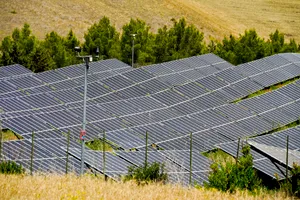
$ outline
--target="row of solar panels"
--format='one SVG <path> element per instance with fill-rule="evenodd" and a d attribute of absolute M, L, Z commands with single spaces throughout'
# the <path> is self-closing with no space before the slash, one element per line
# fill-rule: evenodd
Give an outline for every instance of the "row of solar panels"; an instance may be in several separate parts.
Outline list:
<path fill-rule="evenodd" d="M 89 85 L 88 117 L 89 123 L 87 128 L 89 140 L 101 136 L 102 131 L 107 131 L 107 138 L 116 145 L 125 149 L 138 148 L 143 149 L 145 132 L 148 131 L 150 143 L 154 143 L 165 149 L 186 149 L 187 138 L 188 132 L 194 132 L 194 149 L 202 151 L 211 149 L 216 144 L 234 140 L 238 137 L 243 137 L 264 132 L 297 119 L 299 115 L 298 102 L 300 92 L 298 85 L 291 85 L 258 98 L 241 101 L 238 105 L 227 103 L 233 100 L 240 98 L 271 84 L 286 80 L 300 75 L 298 63 L 300 59 L 298 54 L 281 54 L 236 67 L 232 66 L 212 54 L 201 56 L 146 67 L 141 69 L 131 69 L 125 66 L 116 69 L 115 75 L 98 80 L 95 77 Z M 1 104 L 2 110 L 7 112 L 1 115 L 4 128 L 9 128 L 26 138 L 30 138 L 31 132 L 35 131 L 38 138 L 45 138 L 62 137 L 62 132 L 72 131 L 73 136 L 77 136 L 81 125 L 81 112 L 82 86 L 66 82 L 82 79 L 82 72 L 72 72 L 77 69 L 74 65 L 70 70 L 63 71 L 65 80 L 53 78 L 51 74 L 58 71 L 44 72 L 49 75 L 39 75 L 45 85 L 27 84 L 26 79 L 11 77 L 0 82 L 0 84 L 10 81 L 16 84 L 22 79 L 23 92 L 16 90 L 2 93 L 2 97 L 13 96 L 8 98 L 1 98 Z M 53 89 L 51 83 L 66 86 L 62 91 L 57 87 L 54 92 L 43 92 L 46 87 Z M 277 81 L 263 82 L 263 77 L 268 78 L 272 77 Z M 107 72 L 96 70 L 91 76 Z M 186 80 L 187 74 L 196 75 Z M 35 94 L 26 96 L 26 91 Z M 33 75 L 34 80 L 39 79 Z"/>
<path fill-rule="evenodd" d="M 67 142 L 65 138 L 56 138 L 54 139 L 37 139 L 34 141 L 33 164 L 33 171 L 37 173 L 49 173 L 53 172 L 63 174 L 66 172 L 67 153 Z M 190 151 L 150 151 L 148 154 L 148 163 L 150 164 L 154 162 L 165 163 L 165 172 L 168 173 L 169 181 L 188 185 L 189 181 L 189 169 L 190 171 L 189 161 Z M 122 176 L 128 174 L 128 166 L 143 166 L 145 162 L 145 152 L 140 151 L 134 152 L 121 152 L 106 152 L 105 173 L 108 176 L 118 181 Z M 28 169 L 30 169 L 31 161 L 31 149 L 32 145 L 31 140 L 25 140 L 5 142 L 3 145 L 4 159 L 13 160 Z M 192 167 L 192 177 L 193 183 L 203 184 L 203 182 L 208 180 L 210 161 L 198 152 L 193 152 L 192 155 L 193 162 Z M 91 168 L 99 173 L 103 173 L 103 152 L 88 150 L 85 153 L 85 163 L 87 167 L 85 169 Z M 80 145 L 72 140 L 70 140 L 70 145 L 68 161 L 68 171 L 72 173 L 79 173 L 80 163 Z"/>
<path fill-rule="evenodd" d="M 281 180 L 286 178 L 286 154 L 287 140 L 287 136 L 289 136 L 289 155 L 288 168 L 289 176 L 291 175 L 290 171 L 292 167 L 293 162 L 300 164 L 300 131 L 299 127 L 296 127 L 272 134 L 257 137 L 249 139 L 245 144 L 251 144 L 251 153 L 253 157 L 254 168 L 267 175 L 275 179 Z M 217 147 L 235 157 L 237 156 L 238 142 L 234 141 L 235 142 L 224 143 L 216 146 Z M 240 148 L 240 155 L 242 155 L 241 151 L 243 144 L 241 141 Z"/>
<path fill-rule="evenodd" d="M 262 88 L 268 86 L 268 83 L 257 81 L 262 79 L 272 80 L 269 85 L 292 78 L 300 74 L 300 67 L 297 65 L 300 60 L 293 64 L 281 56 L 289 58 L 293 56 L 297 58 L 296 54 L 285 54 L 274 56 L 259 62 L 265 65 L 273 65 L 273 69 L 266 68 L 265 72 L 256 69 L 256 74 L 251 74 L 250 78 L 256 78 L 252 80 L 245 78 L 249 73 L 239 70 L 245 68 L 242 66 L 235 67 L 211 54 L 184 59 L 180 61 L 172 61 L 159 65 L 155 65 L 134 70 L 119 63 L 114 63 L 116 72 L 113 77 L 112 71 L 98 71 L 104 66 L 103 61 L 95 63 L 96 73 L 91 74 L 89 78 L 92 82 L 89 86 L 88 98 L 94 98 L 104 96 L 106 98 L 99 98 L 98 102 L 114 101 L 152 94 L 169 88 L 175 85 L 181 85 L 180 87 L 176 87 L 177 91 L 185 95 L 190 98 L 204 94 L 212 90 L 217 90 L 215 94 L 227 101 L 231 101 L 249 94 Z M 19 106 L 17 111 L 58 105 L 81 101 L 83 86 L 82 68 L 74 66 L 63 68 L 33 75 L 28 77 L 17 78 L 0 82 L 1 87 L 11 92 L 2 92 L 2 97 L 13 96 L 17 96 L 21 94 L 37 94 L 23 97 L 16 100 L 27 106 L 23 108 Z M 194 79 L 188 79 L 189 82 L 197 80 L 194 84 L 172 83 L 162 80 L 162 76 L 169 76 L 176 80 L 180 80 L 175 76 L 186 71 L 184 62 L 196 59 L 201 64 L 195 65 L 191 65 L 188 69 L 190 73 L 196 75 Z M 215 62 L 227 66 L 222 68 L 216 69 L 215 64 L 201 63 L 206 59 L 210 57 L 214 58 Z M 161 69 L 165 68 L 169 69 L 167 74 L 154 73 L 156 68 Z M 5 105 L 0 105 L 5 112 L 12 112 L 17 110 Z M 281 57 L 281 62 L 275 62 L 280 64 L 275 65 L 269 61 L 280 59 L 277 57 Z M 201 73 L 202 75 L 196 73 L 197 70 L 203 70 L 204 68 L 211 69 Z M 50 99 L 41 103 L 32 99 Z M 270 73 L 275 74 L 281 74 L 281 76 L 271 76 Z M 120 70 L 129 72 L 118 74 Z M 108 60 L 111 62 L 118 62 L 115 60 Z M 78 73 L 71 73 L 77 69 Z M 110 76 L 106 75 L 111 72 Z M 180 68 L 177 66 L 184 66 Z"/>
<path fill-rule="evenodd" d="M 157 101 L 152 104 L 156 106 L 154 110 L 147 112 L 143 110 L 139 111 L 133 106 L 121 104 L 118 107 L 116 103 L 93 106 L 89 106 L 87 118 L 90 123 L 87 129 L 89 133 L 88 138 L 92 139 L 96 137 L 104 131 L 107 131 L 108 138 L 117 145 L 125 149 L 140 147 L 144 145 L 144 135 L 147 130 L 149 133 L 149 137 L 151 142 L 158 144 L 163 148 L 172 149 L 176 149 L 177 143 L 184 143 L 189 132 L 194 132 L 195 138 L 199 137 L 197 146 L 202 150 L 207 150 L 217 143 L 233 140 L 239 137 L 245 137 L 263 133 L 270 130 L 297 120 L 299 116 L 298 101 L 300 97 L 300 87 L 293 83 L 274 92 L 265 94 L 258 97 L 241 101 L 237 104 L 227 104 L 224 102 L 218 106 L 206 109 L 196 105 L 202 104 L 181 104 L 174 106 L 165 107 Z M 29 137 L 33 130 L 39 134 L 48 135 L 44 132 L 52 133 L 53 127 L 65 132 L 69 129 L 74 135 L 78 135 L 78 130 L 80 130 L 82 108 L 74 108 L 76 109 L 63 110 L 52 112 L 41 112 L 37 110 L 35 115 L 26 116 L 11 118 L 3 121 L 3 126 L 8 127 L 25 137 Z M 137 100 L 134 105 L 139 105 L 139 101 L 145 103 L 145 99 L 151 97 L 146 97 Z M 186 145 L 178 145 L 183 149 Z M 118 118 L 112 115 L 118 113 Z M 50 133 L 48 137 L 53 137 Z M 182 105 L 186 107 L 179 107 Z"/>

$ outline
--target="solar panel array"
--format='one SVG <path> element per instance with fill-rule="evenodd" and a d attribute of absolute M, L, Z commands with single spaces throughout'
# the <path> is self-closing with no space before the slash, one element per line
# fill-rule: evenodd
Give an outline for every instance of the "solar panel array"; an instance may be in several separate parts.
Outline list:
<path fill-rule="evenodd" d="M 168 175 L 169 181 L 173 183 L 178 183 L 186 185 L 190 184 L 189 183 L 189 151 L 149 151 L 148 154 L 148 163 L 150 164 L 155 162 L 164 163 L 165 167 L 165 171 Z M 145 152 L 141 151 L 131 152 L 126 152 L 122 151 L 124 152 L 119 152 L 115 155 L 111 153 L 106 153 L 106 157 L 105 174 L 110 177 L 116 180 L 120 180 L 121 176 L 128 174 L 128 166 L 143 166 L 145 162 Z M 198 152 L 193 152 L 192 179 L 192 183 L 202 184 L 208 181 L 209 167 L 211 163 L 207 158 L 203 156 Z M 90 150 L 86 151 L 86 163 L 93 168 L 99 172 L 103 173 L 103 156 L 102 152 Z M 73 148 L 75 149 L 71 149 L 70 154 L 77 158 L 80 158 L 80 149 Z"/>
<path fill-rule="evenodd" d="M 280 132 L 278 132 L 271 134 L 260 136 L 246 140 L 246 144 L 251 144 L 251 153 L 253 156 L 254 168 L 271 177 L 274 179 L 278 179 L 280 180 L 285 179 L 286 175 L 286 156 L 285 158 L 286 150 L 287 134 L 289 137 L 289 153 L 290 151 L 289 160 L 290 158 L 289 167 L 289 173 L 290 175 L 291 163 L 297 161 L 300 165 L 300 131 L 299 126 L 295 128 L 291 128 Z M 217 145 L 217 147 L 235 157 L 236 157 L 237 153 L 238 146 L 238 142 L 234 141 Z M 269 149 L 272 153 L 266 150 Z M 238 154 L 242 156 L 242 153 Z M 297 151 L 298 153 L 294 155 Z M 243 145 L 241 145 L 241 149 Z M 284 156 L 281 155 L 284 154 Z"/>
<path fill-rule="evenodd" d="M 276 91 L 254 98 L 232 103 L 234 101 L 261 89 L 292 78 L 300 76 L 300 54 L 279 54 L 237 66 L 231 64 L 212 54 L 207 54 L 164 63 L 147 66 L 135 69 L 115 59 L 100 61 L 91 63 L 88 79 L 87 123 L 87 139 L 101 138 L 104 131 L 109 142 L 115 147 L 121 149 L 138 149 L 143 150 L 145 146 L 145 132 L 149 134 L 149 144 L 156 144 L 160 149 L 169 150 L 189 150 L 189 132 L 193 133 L 193 143 L 194 150 L 203 151 L 211 150 L 217 144 L 233 141 L 240 137 L 247 137 L 263 133 L 272 130 L 277 127 L 298 120 L 300 113 L 298 107 L 300 95 L 300 82 L 288 85 Z M 37 138 L 52 138 L 70 131 L 73 137 L 77 137 L 81 126 L 82 116 L 83 84 L 84 64 L 72 66 L 36 74 L 24 72 L 24 76 L 11 76 L 0 79 L 0 106 L 2 126 L 8 128 L 21 135 L 26 139 L 30 139 L 31 133 L 35 132 Z"/>

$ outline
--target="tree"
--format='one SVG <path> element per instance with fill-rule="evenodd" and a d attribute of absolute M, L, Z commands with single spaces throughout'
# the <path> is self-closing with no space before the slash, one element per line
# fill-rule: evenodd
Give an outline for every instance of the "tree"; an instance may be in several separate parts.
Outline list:
<path fill-rule="evenodd" d="M 57 33 L 53 31 L 49 34 L 47 34 L 45 39 L 41 44 L 43 49 L 44 48 L 45 48 L 45 52 L 49 55 L 48 59 L 48 65 L 47 69 L 54 69 L 78 63 L 78 59 L 76 59 L 76 55 L 74 49 L 74 47 L 79 45 L 79 41 L 77 39 L 74 35 L 72 31 L 70 31 L 66 39 L 57 34 Z"/>
<path fill-rule="evenodd" d="M 132 39 L 133 39 L 131 34 L 137 34 L 134 39 L 135 40 L 134 45 L 134 55 L 135 53 L 134 59 L 134 63 L 137 63 L 137 65 L 143 65 L 152 63 L 156 60 L 153 54 L 154 34 L 150 33 L 150 26 L 146 25 L 147 24 L 143 21 L 139 19 L 133 20 L 135 19 L 131 19 L 129 23 L 123 26 L 122 30 L 123 30 L 121 38 L 121 55 L 122 61 L 127 63 L 131 63 L 132 59 Z"/>
<path fill-rule="evenodd" d="M 117 32 L 115 27 L 110 24 L 110 20 L 106 17 L 103 17 L 99 22 L 94 24 L 89 28 L 87 33 L 84 35 L 85 41 L 84 45 L 83 43 L 83 48 L 86 53 L 91 55 L 95 55 L 95 52 L 98 46 L 99 49 L 99 55 L 101 59 L 116 58 L 120 58 L 120 46 L 119 33 Z"/>
<path fill-rule="evenodd" d="M 28 24 L 24 24 L 24 26 L 21 30 L 17 28 L 14 30 L 11 37 L 7 37 L 2 41 L 0 49 L 1 49 L 2 53 L 2 64 L 4 65 L 8 65 L 17 63 L 25 66 L 30 69 L 32 69 L 31 62 L 31 56 L 33 55 L 37 42 L 36 38 L 32 35 L 31 34 L 30 26 Z"/>
<path fill-rule="evenodd" d="M 193 24 L 188 26 L 184 18 L 183 18 L 178 21 L 172 19 L 173 23 L 173 27 L 168 30 L 166 26 L 158 30 L 158 33 L 156 37 L 154 49 L 154 54 L 156 58 L 156 63 L 182 58 L 198 55 L 205 53 L 206 51 L 205 43 L 203 42 L 204 36 Z"/>
<path fill-rule="evenodd" d="M 217 45 L 217 49 L 215 53 L 222 58 L 236 65 L 247 62 L 262 58 L 269 54 L 268 46 L 264 40 L 259 37 L 255 30 L 246 30 L 244 34 L 245 35 L 241 35 L 237 38 L 236 38 L 232 35 L 230 35 L 229 40 L 226 36 L 222 42 Z"/>

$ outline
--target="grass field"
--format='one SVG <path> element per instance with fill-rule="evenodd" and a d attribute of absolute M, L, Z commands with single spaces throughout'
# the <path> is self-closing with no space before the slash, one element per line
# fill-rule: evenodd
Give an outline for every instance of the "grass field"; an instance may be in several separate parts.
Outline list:
<path fill-rule="evenodd" d="M 81 199 L 103 199 L 107 200 L 114 199 L 148 200 L 169 199 L 167 200 L 184 199 L 195 199 L 199 200 L 203 199 L 207 200 L 212 199 L 232 200 L 237 199 L 245 200 L 264 199 L 275 199 L 279 200 L 284 199 L 292 199 L 290 198 L 285 198 L 285 194 L 280 192 L 267 193 L 263 192 L 258 196 L 254 196 L 245 191 L 243 192 L 240 191 L 234 194 L 223 193 L 213 190 L 191 188 L 191 189 L 179 186 L 169 185 L 162 185 L 154 184 L 143 186 L 138 186 L 134 183 L 127 183 L 105 182 L 99 178 L 87 177 L 79 178 L 75 176 L 38 176 L 32 176 L 0 175 L 0 196 L 2 200 L 11 199 Z"/>
<path fill-rule="evenodd" d="M 286 38 L 294 38 L 300 43 L 300 1 L 296 0 L 289 0 L 285 1 L 277 0 L 255 0 L 251 1 L 243 0 L 140 0 L 66 0 L 62 1 L 56 0 L 0 0 L 0 41 L 5 36 L 10 35 L 12 31 L 15 27 L 22 27 L 26 21 L 31 25 L 34 34 L 41 38 L 47 33 L 54 30 L 60 34 L 65 35 L 71 28 L 82 41 L 84 33 L 90 25 L 97 21 L 103 16 L 109 17 L 114 25 L 120 30 L 123 25 L 129 22 L 130 18 L 140 18 L 147 22 L 152 27 L 152 31 L 156 31 L 160 27 L 164 25 L 171 25 L 171 18 L 180 19 L 178 18 L 185 17 L 189 23 L 195 24 L 200 30 L 204 32 L 207 40 L 211 36 L 217 39 L 222 39 L 224 35 L 232 34 L 237 35 L 243 33 L 245 29 L 255 28 L 260 35 L 266 38 L 272 32 L 278 29 L 286 35 Z"/>

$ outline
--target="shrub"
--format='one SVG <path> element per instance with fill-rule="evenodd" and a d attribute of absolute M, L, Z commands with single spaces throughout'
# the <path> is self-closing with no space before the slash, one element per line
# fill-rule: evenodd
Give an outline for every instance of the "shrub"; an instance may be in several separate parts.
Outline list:
<path fill-rule="evenodd" d="M 138 184 L 144 183 L 155 182 L 163 182 L 167 181 L 167 175 L 164 170 L 164 164 L 160 164 L 160 163 L 155 162 L 149 165 L 141 166 L 135 167 L 137 166 L 130 166 L 128 169 L 128 173 L 125 177 L 125 181 L 129 180 L 133 180 L 137 181 Z"/>
<path fill-rule="evenodd" d="M 4 161 L 0 162 L 0 173 L 7 174 L 21 174 L 25 172 L 25 171 L 21 165 L 19 165 L 13 161 Z"/>
<path fill-rule="evenodd" d="M 253 164 L 253 159 L 250 153 L 250 146 L 245 146 L 242 151 L 244 155 L 238 160 L 240 161 L 236 164 L 232 162 L 228 162 L 224 164 L 214 163 L 210 166 L 212 170 L 209 177 L 209 183 L 205 183 L 205 186 L 211 188 L 215 188 L 222 191 L 226 191 L 233 192 L 239 189 L 246 189 L 250 191 L 253 191 L 261 186 L 261 182 L 252 166 Z"/>
<path fill-rule="evenodd" d="M 300 165 L 297 165 L 295 162 L 293 165 L 293 169 L 291 171 L 292 178 L 292 182 L 293 186 L 292 187 L 292 191 L 295 196 L 300 197 Z"/>

